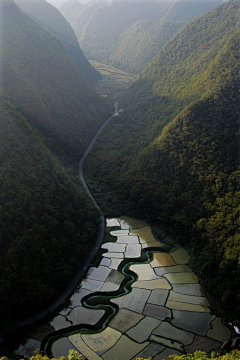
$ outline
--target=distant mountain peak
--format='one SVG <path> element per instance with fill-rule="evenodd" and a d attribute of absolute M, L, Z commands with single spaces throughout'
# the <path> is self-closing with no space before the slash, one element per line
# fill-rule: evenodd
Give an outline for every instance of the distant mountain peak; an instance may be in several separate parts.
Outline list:
<path fill-rule="evenodd" d="M 59 11 L 53 6 L 44 0 L 18 0 L 19 7 L 43 27 L 56 36 L 61 40 L 66 47 L 68 51 L 75 63 L 77 69 L 80 73 L 83 79 L 90 84 L 95 83 L 102 77 L 91 65 L 86 58 L 81 49 L 78 42 L 75 34 L 73 30 L 70 25 Z M 70 0 L 73 1 L 78 1 L 76 0 Z"/>

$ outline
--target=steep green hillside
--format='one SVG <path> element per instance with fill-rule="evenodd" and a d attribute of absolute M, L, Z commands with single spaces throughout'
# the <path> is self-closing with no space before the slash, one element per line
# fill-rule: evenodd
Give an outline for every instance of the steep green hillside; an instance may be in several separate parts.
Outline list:
<path fill-rule="evenodd" d="M 77 0 L 68 0 L 62 4 L 59 9 L 60 11 L 70 24 L 76 19 L 81 12 L 84 6 L 84 5 Z"/>
<path fill-rule="evenodd" d="M 42 26 L 55 35 L 63 42 L 67 49 L 69 53 L 75 61 L 77 70 L 79 71 L 83 79 L 88 82 L 92 84 L 97 82 L 101 77 L 99 73 L 92 67 L 84 55 L 82 51 L 79 46 L 76 36 L 73 30 L 69 24 L 57 9 L 50 4 L 44 0 L 21 0 L 17 2 L 21 9 L 24 11 L 35 20 Z"/>
<path fill-rule="evenodd" d="M 0 51 L 1 61 L 1 86 L 4 92 L 23 114 L 32 126 L 42 133 L 51 149 L 59 155 L 77 159 L 95 132 L 102 120 L 108 116 L 109 112 L 101 98 L 83 81 L 80 75 L 76 70 L 75 65 L 66 48 L 60 40 L 44 29 L 17 8 L 14 4 L 9 1 L 7 6 L 1 5 L 2 42 Z"/>
<path fill-rule="evenodd" d="M 161 1 L 157 3 L 153 1 L 150 2 L 135 0 L 123 2 L 119 1 L 115 1 L 109 6 L 101 1 L 89 5 L 75 11 L 74 19 L 69 15 L 70 9 L 76 9 L 76 3 L 66 2 L 63 7 L 62 13 L 71 23 L 88 58 L 107 63 L 113 66 L 138 75 L 147 65 L 164 45 L 185 25 L 187 21 L 199 15 L 208 11 L 223 2 L 223 0 L 180 0 L 173 3 Z M 101 10 L 96 11 L 97 8 L 101 8 Z"/>
<path fill-rule="evenodd" d="M 0 0 L 1 34 L 0 58 L 1 62 L 0 93 L 0 176 L 1 180 L 0 205 L 1 228 L 0 233 L 0 251 L 1 255 L 0 274 L 0 329 L 8 326 L 13 327 L 18 320 L 42 309 L 55 299 L 67 284 L 91 247 L 98 231 L 99 217 L 91 202 L 85 194 L 78 179 L 78 160 L 93 135 L 111 111 L 97 94 L 83 81 L 63 43 L 55 36 L 44 29 L 22 12 L 12 0 Z M 67 175 L 62 163 L 72 176 Z"/>
<path fill-rule="evenodd" d="M 173 36 L 185 24 L 182 22 L 166 21 L 162 20 L 153 23 L 148 21 L 139 20 L 123 33 L 119 41 L 119 46 L 115 52 L 110 57 L 110 62 L 118 68 L 134 74 L 139 74 L 147 65 L 157 53 Z"/>
<path fill-rule="evenodd" d="M 94 14 L 96 10 L 104 7 L 108 6 L 108 3 L 104 0 L 102 0 L 91 2 L 83 6 L 76 0 L 73 3 L 73 0 L 68 0 L 61 6 L 60 10 L 63 15 L 71 25 L 74 29 L 75 33 L 78 34 L 78 38 L 79 38 L 85 26 Z"/>
<path fill-rule="evenodd" d="M 137 21 L 141 19 L 148 21 L 156 21 L 163 17 L 167 11 L 166 4 L 164 5 L 157 4 L 154 0 L 131 0 L 124 2 L 114 0 L 110 5 L 97 9 L 83 28 L 79 27 L 81 26 L 76 27 L 76 22 L 72 24 L 78 38 L 80 44 L 85 54 L 89 59 L 108 63 L 110 54 L 117 50 L 119 38 L 124 31 Z"/>
<path fill-rule="evenodd" d="M 177 2 L 171 7 L 163 18 L 156 22 L 152 22 L 140 21 L 135 23 L 120 36 L 118 49 L 110 56 L 110 63 L 124 70 L 137 74 L 141 72 L 165 44 L 185 25 L 187 21 L 195 17 L 208 11 L 223 2 L 222 0 L 194 1 L 187 1 L 182 0 Z"/>
<path fill-rule="evenodd" d="M 192 253 L 192 266 L 197 272 L 216 308 L 228 320 L 240 322 L 240 308 L 239 229 L 240 193 L 239 170 L 239 146 L 240 142 L 239 105 L 239 1 L 230 1 L 191 21 L 162 49 L 142 74 L 140 80 L 135 83 L 120 102 L 125 111 L 106 132 L 96 150 L 99 170 L 107 177 L 106 186 L 112 187 L 114 195 L 110 194 L 105 211 L 123 211 L 145 217 L 162 225 L 175 235 Z M 106 206 L 107 197 L 103 198 L 98 192 L 99 202 Z M 108 151 L 102 152 L 101 147 L 108 140 Z"/>
<path fill-rule="evenodd" d="M 193 354 L 181 355 L 182 356 L 176 355 L 170 355 L 169 354 L 168 359 L 177 360 L 206 360 L 210 359 L 221 360 L 239 360 L 240 354 L 239 350 L 235 350 L 237 351 L 231 351 L 231 352 L 224 355 L 221 355 L 217 354 L 216 356 L 212 357 L 212 355 L 210 355 L 203 351 L 197 351 Z M 54 358 L 54 360 L 66 360 L 72 358 L 70 359 L 77 360 L 82 360 L 82 356 L 78 351 L 74 350 L 69 350 L 69 353 L 67 357 L 66 356 L 62 356 L 57 358 Z M 45 355 L 43 356 L 42 354 L 38 353 L 37 352 L 36 356 L 32 357 L 32 360 L 50 360 L 50 358 Z M 0 358 L 0 360 L 10 360 L 5 356 Z M 148 359 L 143 359 L 146 360 Z"/>
<path fill-rule="evenodd" d="M 172 6 L 169 10 L 165 16 L 165 19 L 176 21 L 182 21 L 186 22 L 197 16 L 201 15 L 201 14 L 210 10 L 214 7 L 226 1 L 224 0 L 210 0 L 212 1 L 206 0 L 198 0 L 200 1 L 192 0 L 177 0 Z"/>
<path fill-rule="evenodd" d="M 175 37 L 168 44 L 154 59 L 151 65 L 143 72 L 142 79 L 152 80 L 154 94 L 158 96 L 165 96 L 169 98 L 176 98 L 183 101 L 187 101 L 197 99 L 203 92 L 212 90 L 215 84 L 209 76 L 209 66 L 212 67 L 211 61 L 216 61 L 220 49 L 222 49 L 231 36 L 236 32 L 236 26 L 239 20 L 238 11 L 238 2 L 231 1 L 230 3 L 216 8 L 205 15 L 199 17 L 193 21 L 189 22 L 187 26 Z M 228 71 L 226 67 L 223 75 L 219 74 L 220 80 L 224 82 L 225 74 L 227 82 L 228 76 Z M 216 18 L 220 22 L 215 24 Z"/>
<path fill-rule="evenodd" d="M 156 22 L 147 22 L 143 20 L 140 20 L 135 23 L 127 30 L 122 34 L 119 40 L 119 45 L 117 49 L 110 57 L 110 63 L 114 64 L 115 66 L 131 73 L 137 74 L 141 72 L 158 52 L 180 29 L 185 23 L 183 22 L 179 22 L 163 20 Z"/>
<path fill-rule="evenodd" d="M 80 188 L 74 184 L 28 124 L 26 120 L 9 102 L 1 98 L 0 103 L 0 149 L 0 177 L 1 181 L 0 206 L 1 225 L 0 234 L 0 251 L 1 255 L 0 272 L 0 329 L 16 322 L 24 317 L 36 312 L 47 306 L 64 288 L 69 281 L 88 251 L 98 231 L 98 215 L 89 200 Z"/>

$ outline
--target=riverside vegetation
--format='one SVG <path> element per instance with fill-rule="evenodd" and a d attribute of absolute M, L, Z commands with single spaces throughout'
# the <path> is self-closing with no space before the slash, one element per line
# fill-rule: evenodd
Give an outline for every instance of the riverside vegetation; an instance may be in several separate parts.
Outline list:
<path fill-rule="evenodd" d="M 239 0 L 231 0 L 190 21 L 173 37 L 166 38 L 164 45 L 133 85 L 119 101 L 125 112 L 116 117 L 110 126 L 104 130 L 86 167 L 90 189 L 106 216 L 113 216 L 124 213 L 137 216 L 164 228 L 174 235 L 190 251 L 192 262 L 191 266 L 202 282 L 216 312 L 235 324 L 240 323 L 239 218 L 240 205 L 239 172 Z M 87 83 L 94 83 L 98 77 L 92 67 L 84 68 L 85 58 L 80 66 L 72 52 L 80 53 L 70 30 L 67 40 L 59 36 L 58 19 L 54 24 L 58 29 L 50 30 L 48 21 L 42 26 L 43 18 L 29 8 L 24 12 L 24 0 L 20 1 L 21 9 L 11 0 L 2 0 L 0 4 L 1 25 L 1 96 L 0 153 L 1 201 L 0 209 L 1 223 L 0 306 L 1 328 L 13 329 L 22 317 L 31 315 L 47 306 L 64 288 L 92 245 L 98 230 L 99 216 L 80 185 L 77 172 L 78 160 L 92 137 L 113 110 Z M 84 81 L 82 73 L 93 73 Z M 149 3 L 152 9 L 157 6 L 154 1 Z M 161 16 L 171 10 L 164 8 Z M 135 26 L 130 15 L 129 23 Z M 71 53 L 69 43 L 75 48 Z"/>
<path fill-rule="evenodd" d="M 222 360 L 236 360 L 240 358 L 240 352 L 236 351 L 231 353 L 220 356 L 212 354 L 210 358 L 205 352 L 202 352 L 198 351 L 193 354 L 184 355 L 178 356 L 170 356 L 169 358 L 173 360 L 205 360 L 209 359 Z M 63 356 L 56 359 L 52 357 L 52 360 L 82 360 L 82 356 L 77 351 L 71 350 L 70 349 L 68 357 Z M 42 353 L 39 353 L 32 357 L 31 356 L 30 360 L 50 360 L 50 358 L 41 354 Z M 1 357 L 0 360 L 8 360 L 8 358 L 6 357 Z M 138 358 L 135 360 L 149 360 L 149 358 L 147 359 Z"/>
<path fill-rule="evenodd" d="M 1 228 L 0 233 L 1 254 L 0 277 L 0 328 L 14 328 L 23 317 L 32 315 L 50 304 L 68 283 L 95 239 L 98 231 L 99 215 L 86 195 L 78 179 L 78 160 L 88 143 L 99 127 L 112 111 L 81 77 L 80 68 L 84 72 L 84 62 L 77 67 L 67 48 L 58 37 L 48 31 L 26 15 L 10 0 L 2 0 L 0 5 L 1 25 L 1 43 L 0 54 L 1 58 L 0 139 L 1 146 L 0 163 L 1 190 L 0 199 Z"/>
<path fill-rule="evenodd" d="M 108 127 L 100 138 L 95 148 L 94 172 L 98 171 L 101 184 L 92 172 L 90 163 L 86 168 L 89 172 L 89 183 L 93 194 L 107 215 L 114 216 L 122 212 L 142 217 L 168 228 L 191 253 L 191 265 L 203 284 L 213 306 L 226 320 L 239 323 L 240 313 L 239 224 L 240 201 L 239 194 L 239 68 L 239 1 L 230 1 L 189 22 L 158 54 L 120 101 L 120 107 L 124 107 L 124 113 L 116 119 L 114 125 Z"/>

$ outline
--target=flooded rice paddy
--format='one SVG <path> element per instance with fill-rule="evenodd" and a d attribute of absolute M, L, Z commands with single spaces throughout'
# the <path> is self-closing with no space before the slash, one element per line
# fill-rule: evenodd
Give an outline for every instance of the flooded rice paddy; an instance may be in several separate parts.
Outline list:
<path fill-rule="evenodd" d="M 163 245 L 155 239 L 149 226 L 142 222 L 125 218 L 107 220 L 107 227 L 120 227 L 111 231 L 111 235 L 117 238 L 116 242 L 103 244 L 102 248 L 106 250 L 98 267 L 91 267 L 85 278 L 71 298 L 69 306 L 51 321 L 50 325 L 57 335 L 47 344 L 55 358 L 68 354 L 69 349 L 77 349 L 87 360 L 129 360 L 138 357 L 146 358 L 151 357 L 155 360 L 168 359 L 168 355 L 174 354 L 191 353 L 197 350 L 203 350 L 209 352 L 217 350 L 223 342 L 230 338 L 230 330 L 221 323 L 221 319 L 210 313 L 209 303 L 203 293 L 197 277 L 188 266 L 189 256 L 183 248 L 167 253 L 160 250 Z M 41 344 L 34 337 L 18 349 L 17 354 L 24 355 L 31 348 L 31 344 L 39 348 Z M 151 248 L 149 260 L 144 263 L 136 260 L 141 257 L 142 250 L 146 251 Z M 105 306 L 98 306 L 98 301 L 103 302 Z M 127 276 L 130 280 L 127 284 L 125 280 Z M 108 311 L 110 316 L 105 316 Z"/>

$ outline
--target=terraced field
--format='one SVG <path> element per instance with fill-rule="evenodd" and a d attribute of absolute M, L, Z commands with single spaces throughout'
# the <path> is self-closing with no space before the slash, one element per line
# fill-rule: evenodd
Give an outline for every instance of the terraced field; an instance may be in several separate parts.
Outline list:
<path fill-rule="evenodd" d="M 97 92 L 104 97 L 114 98 L 118 98 L 133 82 L 137 80 L 138 76 L 132 75 L 112 67 L 99 63 L 95 61 L 90 61 L 91 65 L 96 69 L 103 75 L 103 79 L 99 81 L 96 87 Z"/>
<path fill-rule="evenodd" d="M 78 289 L 72 297 L 69 306 L 51 321 L 50 326 L 54 332 L 43 339 L 44 347 L 50 349 L 55 358 L 68 354 L 69 349 L 77 349 L 88 360 L 126 360 L 151 357 L 155 360 L 167 359 L 172 354 L 192 353 L 197 350 L 203 350 L 209 352 L 217 350 L 222 343 L 230 338 L 230 330 L 221 323 L 221 319 L 211 314 L 208 301 L 204 294 L 196 276 L 188 266 L 189 255 L 182 247 L 168 253 L 164 252 L 164 244 L 157 241 L 152 234 L 151 228 L 144 223 L 127 218 L 107 219 L 107 227 L 114 226 L 115 230 L 111 231 L 111 235 L 117 238 L 116 242 L 108 242 L 101 245 L 105 252 L 98 267 L 91 267 Z M 39 347 L 41 342 L 33 344 Z M 145 253 L 149 254 L 143 259 Z"/>

